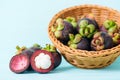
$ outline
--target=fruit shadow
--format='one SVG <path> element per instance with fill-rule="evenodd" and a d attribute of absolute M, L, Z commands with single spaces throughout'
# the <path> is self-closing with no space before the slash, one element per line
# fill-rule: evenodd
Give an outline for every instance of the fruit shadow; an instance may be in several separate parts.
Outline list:
<path fill-rule="evenodd" d="M 24 74 L 32 74 L 37 73 L 33 70 L 29 71 L 25 71 Z"/>
<path fill-rule="evenodd" d="M 75 69 L 73 66 L 64 66 L 57 68 L 50 73 L 58 73 L 70 71 L 70 70 Z"/>

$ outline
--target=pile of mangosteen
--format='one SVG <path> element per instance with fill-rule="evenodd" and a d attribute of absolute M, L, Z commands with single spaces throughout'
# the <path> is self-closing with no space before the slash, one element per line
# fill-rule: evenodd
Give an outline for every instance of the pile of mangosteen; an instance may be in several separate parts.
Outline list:
<path fill-rule="evenodd" d="M 17 50 L 16 55 L 13 56 L 10 61 L 9 66 L 11 71 L 15 73 L 22 73 L 28 71 L 26 72 L 33 71 L 33 70 L 39 73 L 47 73 L 53 70 L 58 67 L 61 63 L 62 59 L 61 55 L 57 50 L 55 47 L 55 46 L 48 44 L 46 44 L 46 46 L 42 48 L 40 45 L 36 44 L 35 43 L 32 47 L 28 48 L 24 47 L 26 46 L 21 47 L 17 46 L 16 48 Z"/>
<path fill-rule="evenodd" d="M 107 49 L 109 49 L 119 44 L 120 44 L 120 31 L 119 27 L 115 21 L 110 19 L 105 19 L 107 20 L 103 21 L 102 25 L 98 25 L 97 21 L 95 20 L 95 16 L 92 14 L 88 14 L 81 17 L 81 18 L 76 20 L 76 18 L 72 17 L 60 18 L 57 19 L 55 24 L 56 25 L 52 26 L 52 31 L 54 35 L 59 41 L 65 45 L 66 45 L 72 48 L 84 50 L 93 51 L 97 51 Z"/>

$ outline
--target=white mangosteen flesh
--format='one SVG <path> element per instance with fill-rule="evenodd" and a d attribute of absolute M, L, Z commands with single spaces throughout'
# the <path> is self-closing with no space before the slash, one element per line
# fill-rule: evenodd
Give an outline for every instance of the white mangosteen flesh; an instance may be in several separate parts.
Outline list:
<path fill-rule="evenodd" d="M 52 64 L 51 59 L 49 55 L 44 53 L 40 53 L 39 55 L 35 57 L 35 64 L 37 68 L 46 69 L 48 69 L 51 65 Z"/>

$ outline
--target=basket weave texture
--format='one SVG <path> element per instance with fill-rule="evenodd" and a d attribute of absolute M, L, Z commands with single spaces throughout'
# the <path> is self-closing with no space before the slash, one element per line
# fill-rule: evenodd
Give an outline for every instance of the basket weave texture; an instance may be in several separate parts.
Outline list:
<path fill-rule="evenodd" d="M 67 46 L 63 44 L 58 40 L 57 39 L 54 35 L 51 29 L 52 28 L 51 26 L 55 25 L 56 19 L 59 18 L 65 18 L 69 16 L 74 17 L 75 17 L 77 21 L 82 15 L 85 15 L 91 13 L 95 15 L 95 18 L 97 22 L 100 25 L 98 26 L 102 25 L 103 21 L 107 19 L 110 19 L 115 20 L 119 27 L 120 25 L 120 13 L 117 11 L 110 8 L 97 5 L 87 5 L 89 4 L 85 5 L 76 6 L 68 8 L 67 8 L 57 13 L 52 19 L 49 25 L 48 30 L 48 34 L 50 39 L 55 46 L 61 53 L 66 60 L 66 61 L 75 66 L 81 68 L 100 68 L 105 67 L 109 65 L 114 62 L 116 58 L 120 55 L 120 45 L 117 46 L 110 49 L 103 50 L 99 51 L 90 51 L 74 49 Z"/>

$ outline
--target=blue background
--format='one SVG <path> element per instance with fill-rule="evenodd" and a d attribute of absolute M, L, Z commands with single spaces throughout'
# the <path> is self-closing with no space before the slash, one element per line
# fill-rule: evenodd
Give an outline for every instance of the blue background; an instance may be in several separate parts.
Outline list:
<path fill-rule="evenodd" d="M 80 69 L 73 66 L 68 63 L 63 59 L 62 64 L 56 69 L 50 73 L 46 74 L 41 74 L 34 72 L 27 73 L 23 74 L 16 74 L 10 71 L 9 68 L 9 61 L 16 51 L 15 46 L 18 45 L 22 46 L 25 45 L 28 47 L 32 46 L 34 43 L 38 43 L 42 45 L 43 46 L 47 43 L 51 43 L 51 41 L 49 40 L 47 31 L 48 25 L 53 16 L 58 12 L 65 8 L 76 5 L 87 4 L 97 4 L 105 6 L 110 7 L 119 11 L 120 11 L 120 1 L 116 0 L 54 0 L 56 1 L 52 0 L 0 0 L 0 59 L 0 80 L 104 80 L 120 80 L 120 76 L 119 78 L 120 72 L 120 58 L 117 58 L 117 59 L 113 64 L 108 67 L 101 69 Z"/>

